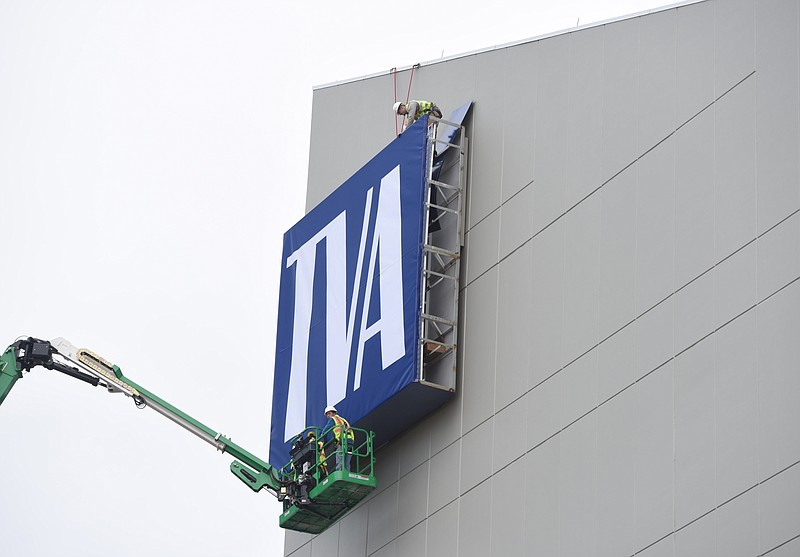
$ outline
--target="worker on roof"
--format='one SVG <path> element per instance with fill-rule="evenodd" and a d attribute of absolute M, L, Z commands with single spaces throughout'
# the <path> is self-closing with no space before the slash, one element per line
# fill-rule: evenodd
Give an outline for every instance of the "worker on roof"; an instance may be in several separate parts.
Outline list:
<path fill-rule="evenodd" d="M 403 126 L 402 131 L 404 131 L 417 120 L 426 114 L 430 114 L 438 118 L 442 118 L 442 111 L 431 101 L 411 100 L 407 105 L 401 102 L 395 102 L 393 106 L 393 112 L 397 115 L 406 116 Z"/>
<path fill-rule="evenodd" d="M 325 415 L 328 419 L 322 431 L 321 436 L 326 446 L 332 446 L 336 456 L 336 466 L 335 470 L 342 470 L 342 459 L 344 455 L 344 470 L 350 470 L 351 452 L 354 438 L 354 434 L 349 423 L 346 419 L 339 415 L 334 406 L 329 406 L 325 408 Z"/>

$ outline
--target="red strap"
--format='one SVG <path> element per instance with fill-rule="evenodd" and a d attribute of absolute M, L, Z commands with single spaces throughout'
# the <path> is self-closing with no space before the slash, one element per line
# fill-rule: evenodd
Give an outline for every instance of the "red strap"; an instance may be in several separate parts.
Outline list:
<path fill-rule="evenodd" d="M 394 85 L 394 99 L 393 104 L 397 102 L 397 82 L 396 75 L 397 71 L 395 67 L 390 70 L 393 75 Z M 397 114 L 395 114 L 396 137 L 399 135 L 397 119 Z"/>
<path fill-rule="evenodd" d="M 421 65 L 419 63 L 412 65 L 406 100 L 404 104 L 407 108 L 410 98 L 410 92 L 412 87 L 414 71 Z M 394 87 L 394 102 L 397 103 L 397 81 L 396 77 L 397 71 L 396 67 L 390 70 L 393 75 Z M 399 134 L 397 114 L 395 116 L 396 132 L 396 136 L 400 135 Z M 405 123 L 406 115 L 403 115 L 403 123 Z"/>
<path fill-rule="evenodd" d="M 412 87 L 414 70 L 421 65 L 419 63 L 412 66 L 411 71 L 408 89 L 407 95 L 405 103 L 407 109 L 410 98 L 410 92 Z M 404 125 L 408 116 L 404 115 L 403 119 Z"/>
<path fill-rule="evenodd" d="M 410 99 L 410 93 L 413 81 L 414 70 L 420 65 L 416 64 L 412 66 L 411 71 L 410 79 L 408 89 L 406 100 L 405 102 L 406 106 L 407 106 Z"/>

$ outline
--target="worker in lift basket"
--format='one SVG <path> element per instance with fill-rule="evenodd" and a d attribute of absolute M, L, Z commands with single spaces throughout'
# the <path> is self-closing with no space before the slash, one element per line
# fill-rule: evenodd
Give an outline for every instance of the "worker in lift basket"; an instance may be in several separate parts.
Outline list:
<path fill-rule="evenodd" d="M 336 466 L 335 470 L 342 470 L 342 459 L 344 453 L 344 470 L 350 470 L 351 453 L 354 437 L 354 433 L 350 428 L 350 424 L 346 419 L 339 415 L 335 407 L 329 406 L 325 408 L 325 415 L 328 419 L 321 434 L 322 439 L 326 446 L 331 443 L 336 456 L 335 460 Z"/>
<path fill-rule="evenodd" d="M 318 469 L 320 473 L 321 478 L 327 477 L 328 473 L 328 467 L 326 454 L 324 449 L 324 445 L 322 441 L 317 441 L 316 432 L 310 431 L 307 435 L 309 445 L 310 444 L 317 444 L 318 448 Z"/>
<path fill-rule="evenodd" d="M 425 114 L 430 114 L 438 118 L 442 118 L 442 111 L 432 102 L 428 101 L 412 100 L 407 104 L 400 102 L 395 102 L 393 106 L 393 112 L 397 115 L 406 116 L 402 131 L 404 131 Z"/>

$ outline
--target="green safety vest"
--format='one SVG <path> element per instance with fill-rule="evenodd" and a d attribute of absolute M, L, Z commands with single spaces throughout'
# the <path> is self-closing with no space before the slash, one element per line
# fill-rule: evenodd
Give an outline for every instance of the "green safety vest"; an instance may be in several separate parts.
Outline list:
<path fill-rule="evenodd" d="M 418 106 L 418 110 L 414 116 L 414 121 L 418 120 L 421 117 L 425 114 L 430 114 L 434 108 L 438 108 L 432 102 L 426 101 L 413 100 L 410 102 L 416 102 Z"/>
<path fill-rule="evenodd" d="M 340 442 L 341 437 L 343 429 L 343 427 L 347 429 L 346 437 L 351 441 L 354 439 L 354 434 L 350 427 L 349 422 L 344 418 L 337 414 L 332 417 L 336 425 L 333 429 L 334 435 L 337 442 Z"/>

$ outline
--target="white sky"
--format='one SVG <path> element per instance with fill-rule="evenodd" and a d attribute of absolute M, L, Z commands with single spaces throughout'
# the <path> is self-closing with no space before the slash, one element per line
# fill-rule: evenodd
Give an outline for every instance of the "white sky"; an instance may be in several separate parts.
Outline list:
<path fill-rule="evenodd" d="M 282 234 L 303 215 L 313 86 L 502 44 L 587 23 L 658 7 L 664 0 L 456 1 L 421 3 L 396 3 L 397 7 L 359 0 L 339 4 L 314 0 L 277 6 L 255 1 L 86 1 L 0 0 L 0 293 L 0 341 L 4 347 L 23 334 L 49 339 L 62 336 L 117 363 L 130 378 L 265 459 L 267 454 L 277 300 Z M 229 459 L 148 409 L 141 411 L 121 395 L 113 396 L 55 372 L 37 369 L 20 380 L 0 410 L 0 553 L 7 556 L 155 556 L 282 555 L 284 532 L 277 527 L 280 505 L 265 493 L 255 495 L 228 472 Z"/>

